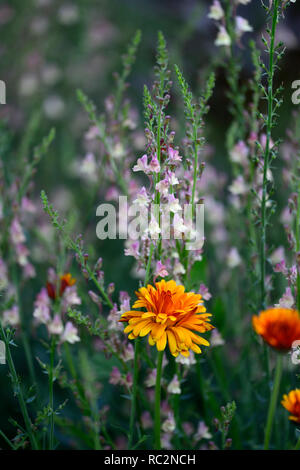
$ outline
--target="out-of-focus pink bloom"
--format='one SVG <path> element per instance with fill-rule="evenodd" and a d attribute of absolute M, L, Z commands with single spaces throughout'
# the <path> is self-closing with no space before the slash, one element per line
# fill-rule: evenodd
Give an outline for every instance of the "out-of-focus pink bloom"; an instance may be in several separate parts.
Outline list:
<path fill-rule="evenodd" d="M 163 196 L 167 196 L 169 190 L 170 184 L 167 178 L 166 178 L 164 179 L 163 179 L 156 184 L 155 189 Z"/>
<path fill-rule="evenodd" d="M 286 266 L 285 260 L 283 260 L 281 261 L 275 265 L 274 270 L 274 272 L 283 273 L 281 274 L 287 275 L 288 271 L 287 267 Z"/>
<path fill-rule="evenodd" d="M 144 411 L 141 416 L 141 420 L 142 426 L 144 429 L 151 429 L 153 425 L 153 421 L 151 415 L 149 411 Z"/>
<path fill-rule="evenodd" d="M 188 422 L 184 422 L 182 425 L 182 427 L 184 431 L 187 436 L 192 436 L 190 435 L 194 434 L 194 427 L 192 423 Z"/>
<path fill-rule="evenodd" d="M 115 304 L 113 309 L 111 309 L 107 318 L 108 322 L 108 328 L 109 330 L 118 331 L 122 331 L 123 328 L 121 323 L 119 321 L 120 317 L 120 313 L 117 308 L 117 305 Z"/>
<path fill-rule="evenodd" d="M 127 247 L 124 252 L 125 256 L 132 256 L 137 259 L 140 257 L 139 246 L 139 241 L 136 241 L 128 240 Z"/>
<path fill-rule="evenodd" d="M 26 212 L 34 214 L 34 212 L 35 214 L 37 209 L 35 205 L 30 199 L 25 196 L 25 197 L 22 198 L 21 205 L 22 210 Z"/>
<path fill-rule="evenodd" d="M 29 251 L 26 246 L 20 243 L 15 246 L 17 258 L 17 260 L 20 265 L 21 266 L 25 266 L 28 262 Z"/>
<path fill-rule="evenodd" d="M 117 367 L 113 367 L 113 368 L 110 375 L 109 383 L 115 385 L 117 385 L 121 383 L 122 377 L 121 373 Z"/>
<path fill-rule="evenodd" d="M 208 289 L 204 284 L 200 284 L 199 290 L 198 292 L 202 297 L 203 299 L 207 301 L 211 299 L 212 295 L 210 293 Z"/>
<path fill-rule="evenodd" d="M 115 186 L 111 186 L 107 191 L 105 197 L 105 199 L 109 201 L 114 201 L 112 200 L 118 201 L 118 199 L 120 194 L 118 188 Z"/>
<path fill-rule="evenodd" d="M 240 265 L 241 263 L 241 258 L 238 251 L 236 247 L 232 247 L 229 251 L 229 252 L 226 258 L 227 266 L 232 269 Z"/>
<path fill-rule="evenodd" d="M 161 261 L 157 261 L 155 272 L 155 278 L 160 277 L 164 278 L 164 277 L 168 276 L 169 273 L 168 272 L 165 265 L 163 265 Z"/>
<path fill-rule="evenodd" d="M 36 300 L 34 304 L 35 309 L 34 310 L 33 315 L 36 320 L 41 323 L 45 323 L 45 324 L 49 322 L 51 318 L 50 315 L 50 300 L 46 288 L 42 288 L 38 295 Z"/>
<path fill-rule="evenodd" d="M 63 323 L 62 323 L 60 315 L 56 314 L 54 317 L 54 319 L 47 325 L 49 333 L 55 335 L 61 335 L 63 331 Z"/>
<path fill-rule="evenodd" d="M 294 298 L 290 287 L 287 287 L 283 295 L 280 299 L 278 304 L 275 304 L 275 307 L 283 308 L 287 308 L 288 309 L 293 308 L 294 304 L 295 304 L 295 300 Z"/>
<path fill-rule="evenodd" d="M 171 165 L 176 164 L 179 162 L 181 162 L 182 158 L 179 154 L 179 151 L 169 146 L 168 149 L 168 163 Z"/>
<path fill-rule="evenodd" d="M 242 175 L 239 175 L 232 183 L 228 188 L 231 193 L 232 194 L 236 196 L 247 194 L 249 190 L 249 186 L 246 183 Z"/>
<path fill-rule="evenodd" d="M 23 230 L 19 221 L 17 217 L 15 217 L 12 222 L 11 224 L 10 231 L 11 239 L 12 243 L 16 245 L 24 243 L 26 240 Z"/>
<path fill-rule="evenodd" d="M 210 343 L 211 347 L 215 347 L 224 345 L 225 343 L 225 342 L 222 337 L 219 331 L 215 328 L 212 332 L 210 339 Z"/>
<path fill-rule="evenodd" d="M 78 296 L 77 289 L 75 285 L 74 285 L 66 288 L 63 294 L 63 304 L 64 310 L 67 310 L 67 308 L 72 306 L 75 305 L 81 305 L 82 302 L 81 301 L 80 297 Z"/>
<path fill-rule="evenodd" d="M 239 141 L 233 148 L 230 153 L 230 158 L 232 162 L 242 164 L 240 165 L 246 166 L 248 162 L 248 160 L 249 150 L 244 141 Z"/>
<path fill-rule="evenodd" d="M 279 246 L 270 256 L 269 258 L 272 264 L 272 265 L 276 265 L 282 261 L 285 257 L 285 251 L 283 246 Z"/>
<path fill-rule="evenodd" d="M 170 433 L 163 433 L 161 437 L 161 443 L 162 449 L 171 450 L 173 447 L 171 442 L 172 436 L 172 434 Z"/>
<path fill-rule="evenodd" d="M 139 191 L 136 196 L 137 196 L 135 200 L 133 202 L 134 204 L 138 204 L 138 205 L 147 207 L 150 201 L 150 199 L 147 193 L 147 191 L 145 187 L 142 187 Z"/>
<path fill-rule="evenodd" d="M 133 378 L 131 373 L 129 371 L 129 374 L 128 372 L 124 378 L 122 378 L 122 384 L 129 388 L 131 388 L 133 384 Z"/>
<path fill-rule="evenodd" d="M 128 343 L 124 348 L 121 354 L 121 356 L 125 363 L 126 362 L 127 362 L 134 359 L 134 349 L 132 343 Z"/>
<path fill-rule="evenodd" d="M 15 327 L 20 324 L 19 309 L 17 305 L 14 305 L 13 307 L 3 312 L 3 324 L 4 326 L 9 325 Z"/>
<path fill-rule="evenodd" d="M 195 436 L 195 441 L 198 441 L 202 439 L 211 439 L 212 437 L 211 432 L 210 434 L 209 429 L 203 421 L 200 421 L 198 424 L 198 428 L 196 433 Z"/>
<path fill-rule="evenodd" d="M 36 272 L 34 267 L 31 263 L 27 262 L 24 267 L 23 274 L 24 272 L 24 276 L 26 279 L 33 278 L 36 276 Z"/>
<path fill-rule="evenodd" d="M 7 268 L 5 262 L 0 257 L 0 291 L 6 288 L 8 284 L 8 277 Z"/>
<path fill-rule="evenodd" d="M 149 166 L 149 170 L 150 172 L 159 173 L 160 171 L 160 165 L 156 153 L 152 158 L 150 163 Z"/>
<path fill-rule="evenodd" d="M 175 214 L 175 213 L 183 211 L 182 210 L 182 208 L 180 204 L 179 205 L 179 200 L 176 198 L 175 198 L 174 194 L 170 194 L 168 197 L 168 208 L 170 211 L 171 212 Z"/>
<path fill-rule="evenodd" d="M 85 138 L 88 140 L 92 140 L 98 137 L 99 135 L 99 130 L 97 126 L 91 126 L 85 134 Z"/>
<path fill-rule="evenodd" d="M 129 310 L 130 310 L 130 298 L 129 294 L 125 291 L 120 291 L 119 299 L 120 301 L 120 314 L 123 313 L 124 313 Z"/>

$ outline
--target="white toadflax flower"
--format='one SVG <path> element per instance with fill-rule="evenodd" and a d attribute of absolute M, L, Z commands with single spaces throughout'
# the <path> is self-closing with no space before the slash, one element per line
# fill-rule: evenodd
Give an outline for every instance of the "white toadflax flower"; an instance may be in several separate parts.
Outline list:
<path fill-rule="evenodd" d="M 241 263 L 241 258 L 238 251 L 236 247 L 232 247 L 234 248 L 231 248 L 226 258 L 227 266 L 230 268 L 234 268 L 240 265 Z"/>
<path fill-rule="evenodd" d="M 252 32 L 253 30 L 252 26 L 249 24 L 248 20 L 242 17 L 238 16 L 236 18 L 236 33 L 238 37 L 242 36 L 244 32 L 245 33 L 248 32 Z"/>
<path fill-rule="evenodd" d="M 218 0 L 214 0 L 213 4 L 210 9 L 210 11 L 208 15 L 209 18 L 217 21 L 221 20 L 224 16 L 224 11 L 219 1 Z"/>
<path fill-rule="evenodd" d="M 3 324 L 4 326 L 9 325 L 14 327 L 18 325 L 20 322 L 19 313 L 19 309 L 17 305 L 14 305 L 11 309 L 5 310 L 3 313 Z"/>
<path fill-rule="evenodd" d="M 169 412 L 168 417 L 163 423 L 162 426 L 162 430 L 165 432 L 170 432 L 172 433 L 176 428 L 175 419 L 174 421 L 174 416 L 171 412 L 170 414 Z"/>
<path fill-rule="evenodd" d="M 220 26 L 219 29 L 219 31 L 217 37 L 215 41 L 215 45 L 218 46 L 230 46 L 231 44 L 231 39 L 229 35 L 224 26 Z"/>
<path fill-rule="evenodd" d="M 177 375 L 175 375 L 172 380 L 169 384 L 167 388 L 168 393 L 173 394 L 180 394 L 181 392 L 180 383 Z"/>

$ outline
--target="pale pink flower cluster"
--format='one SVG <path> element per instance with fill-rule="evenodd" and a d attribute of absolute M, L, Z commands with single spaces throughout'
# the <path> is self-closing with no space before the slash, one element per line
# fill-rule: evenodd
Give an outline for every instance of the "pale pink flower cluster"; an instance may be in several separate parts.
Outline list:
<path fill-rule="evenodd" d="M 44 324 L 47 328 L 48 333 L 57 337 L 60 342 L 66 342 L 73 344 L 80 341 L 77 327 L 70 321 L 64 319 L 66 313 L 69 307 L 81 304 L 81 300 L 77 293 L 76 285 L 66 287 L 66 288 L 59 299 L 59 313 L 55 313 L 55 307 L 51 298 L 49 297 L 47 289 L 44 286 L 37 295 L 34 306 L 33 316 L 37 325 Z M 56 286 L 56 277 L 52 270 L 49 270 L 49 278 Z"/>

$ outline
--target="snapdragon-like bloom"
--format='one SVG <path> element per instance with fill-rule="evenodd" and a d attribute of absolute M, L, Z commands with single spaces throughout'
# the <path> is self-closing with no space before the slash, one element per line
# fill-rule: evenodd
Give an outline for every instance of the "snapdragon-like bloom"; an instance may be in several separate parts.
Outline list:
<path fill-rule="evenodd" d="M 214 0 L 213 4 L 210 9 L 210 11 L 208 15 L 209 18 L 218 21 L 222 19 L 225 15 L 224 16 L 224 11 L 219 1 L 220 0 Z"/>
<path fill-rule="evenodd" d="M 217 37 L 215 41 L 215 45 L 218 46 L 230 46 L 231 44 L 231 39 L 229 35 L 224 26 L 220 25 L 219 30 Z"/>
<path fill-rule="evenodd" d="M 236 18 L 236 33 L 238 37 L 241 37 L 244 33 L 248 32 L 252 32 L 253 30 L 252 26 L 249 24 L 248 20 L 242 17 L 238 16 Z"/>
<path fill-rule="evenodd" d="M 290 350 L 294 341 L 299 340 L 300 336 L 300 316 L 296 310 L 284 308 L 271 308 L 262 312 L 257 316 L 253 316 L 252 320 L 254 329 L 268 344 L 276 349 L 285 351 Z"/>
<path fill-rule="evenodd" d="M 121 317 L 120 322 L 128 322 L 128 326 L 125 327 L 124 332 L 129 335 L 129 339 L 134 339 L 140 336 L 145 336 L 149 334 L 149 345 L 155 345 L 160 352 L 165 349 L 168 343 L 171 354 L 176 357 L 179 353 L 184 356 L 189 356 L 190 349 L 196 353 L 201 353 L 200 345 L 209 346 L 209 342 L 194 332 L 203 333 L 214 328 L 209 322 L 211 314 L 206 312 L 201 295 L 190 292 L 185 292 L 184 286 L 178 284 L 173 280 L 167 282 L 163 280 L 153 286 L 149 285 L 141 288 L 136 293 L 138 299 L 132 307 L 138 309 L 143 308 L 147 311 L 129 311 L 124 313 Z"/>
<path fill-rule="evenodd" d="M 9 325 L 13 327 L 15 327 L 20 324 L 19 309 L 17 305 L 14 305 L 13 307 L 3 312 L 3 324 L 4 326 Z"/>
<path fill-rule="evenodd" d="M 295 389 L 284 395 L 282 400 L 281 403 L 285 409 L 287 409 L 291 414 L 292 415 L 288 418 L 296 423 L 300 423 L 300 389 Z"/>

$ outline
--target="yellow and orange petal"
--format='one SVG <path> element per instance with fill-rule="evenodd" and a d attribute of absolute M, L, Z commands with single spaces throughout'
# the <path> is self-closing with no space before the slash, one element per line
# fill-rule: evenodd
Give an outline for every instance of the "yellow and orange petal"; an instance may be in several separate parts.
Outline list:
<path fill-rule="evenodd" d="M 252 321 L 254 330 L 263 338 L 265 342 L 275 349 L 285 351 L 290 349 L 294 341 L 300 339 L 300 318 L 299 314 L 296 310 L 284 308 L 271 308 L 262 312 L 257 316 L 253 316 Z"/>
<path fill-rule="evenodd" d="M 168 281 L 162 280 L 153 286 L 149 285 L 141 288 L 136 293 L 137 299 L 133 306 L 134 309 L 145 309 L 145 311 L 135 310 L 125 312 L 121 317 L 120 321 L 129 323 L 124 330 L 130 339 L 145 336 L 149 334 L 149 345 L 155 345 L 159 351 L 164 350 L 168 344 L 171 354 L 176 357 L 179 353 L 185 356 L 189 356 L 189 349 L 199 354 L 201 351 L 199 345 L 209 346 L 209 342 L 195 333 L 203 333 L 214 328 L 210 323 L 211 314 L 207 313 L 203 305 L 202 295 L 191 292 L 185 292 L 184 286 L 176 284 L 174 280 Z"/>
<path fill-rule="evenodd" d="M 300 423 L 300 389 L 296 389 L 291 391 L 287 394 L 283 395 L 283 399 L 281 402 L 284 408 L 288 410 L 291 414 L 292 415 L 288 418 L 296 423 Z"/>

